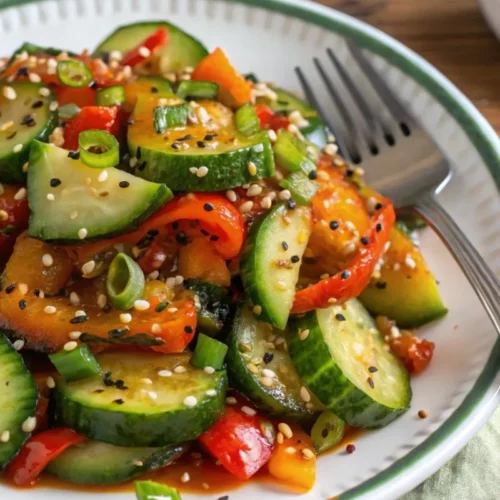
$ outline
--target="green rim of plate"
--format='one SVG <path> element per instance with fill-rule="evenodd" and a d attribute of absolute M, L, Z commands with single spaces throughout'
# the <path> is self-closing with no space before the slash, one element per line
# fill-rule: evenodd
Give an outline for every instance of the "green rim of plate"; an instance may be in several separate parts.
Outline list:
<path fill-rule="evenodd" d="M 331 9 L 303 0 L 223 0 L 230 3 L 240 3 L 285 14 L 319 26 L 355 40 L 357 44 L 385 58 L 415 80 L 440 102 L 462 128 L 481 156 L 499 187 L 500 187 L 500 141 L 492 128 L 469 100 L 447 79 L 435 68 L 415 53 L 391 37 L 365 23 Z M 462 403 L 444 423 L 422 443 L 409 453 L 375 476 L 339 496 L 337 500 L 354 500 L 402 474 L 409 468 L 420 462 L 461 426 L 483 400 L 494 382 L 500 368 L 500 338 L 495 344 L 484 368 L 474 385 Z M 40 2 L 45 0 L 0 0 L 0 9 L 31 3 Z"/>

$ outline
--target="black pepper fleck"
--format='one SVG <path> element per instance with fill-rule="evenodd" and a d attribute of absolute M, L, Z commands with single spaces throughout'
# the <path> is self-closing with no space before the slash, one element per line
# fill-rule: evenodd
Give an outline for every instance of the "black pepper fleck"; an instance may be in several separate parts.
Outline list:
<path fill-rule="evenodd" d="M 118 399 L 113 400 L 113 403 L 120 405 L 124 404 L 124 400 L 120 398 Z"/>
<path fill-rule="evenodd" d="M 43 101 L 39 100 L 37 101 L 35 101 L 31 106 L 32 109 L 36 109 L 42 107 L 44 105 Z"/>
<path fill-rule="evenodd" d="M 72 324 L 78 324 L 86 322 L 88 320 L 88 316 L 84 315 L 80 315 L 73 318 L 69 321 Z"/>

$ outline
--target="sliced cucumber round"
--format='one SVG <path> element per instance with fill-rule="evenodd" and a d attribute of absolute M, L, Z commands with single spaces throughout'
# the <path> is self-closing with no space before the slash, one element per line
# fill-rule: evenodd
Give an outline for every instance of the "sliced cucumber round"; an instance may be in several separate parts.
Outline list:
<path fill-rule="evenodd" d="M 219 419 L 224 409 L 227 380 L 225 372 L 221 371 L 210 374 L 189 364 L 190 354 L 169 354 L 109 352 L 98 355 L 98 360 L 106 376 L 83 380 L 67 384 L 61 378 L 56 381 L 56 413 L 60 422 L 93 439 L 123 446 L 165 446 L 195 439 Z"/>
<path fill-rule="evenodd" d="M 313 403 L 306 405 L 300 395 L 302 383 L 296 369 L 286 351 L 273 347 L 272 338 L 283 337 L 286 333 L 270 327 L 269 323 L 257 321 L 249 304 L 242 303 L 239 307 L 234 318 L 233 325 L 228 341 L 229 349 L 226 359 L 229 376 L 234 387 L 250 398 L 256 406 L 272 415 L 285 417 L 297 420 L 302 420 L 312 415 L 319 408 Z"/>
<path fill-rule="evenodd" d="M 161 101 L 149 97 L 138 99 L 132 117 L 132 123 L 128 129 L 128 145 L 132 154 L 140 157 L 135 175 L 154 182 L 166 183 L 173 191 L 214 191 L 230 189 L 274 174 L 274 159 L 271 145 L 267 134 L 263 131 L 248 138 L 237 131 L 233 122 L 233 114 L 228 108 L 215 101 L 201 100 L 195 108 L 191 102 L 191 116 L 195 116 L 195 123 L 192 119 L 187 125 L 170 128 L 159 134 L 154 127 L 154 110 Z"/>
<path fill-rule="evenodd" d="M 116 50 L 125 53 L 139 45 L 159 28 L 164 27 L 168 33 L 168 43 L 163 47 L 158 50 L 157 55 L 159 59 L 158 64 L 160 73 L 164 73 L 169 71 L 178 72 L 189 66 L 193 67 L 209 53 L 203 44 L 173 24 L 166 22 L 149 21 L 151 22 L 142 22 L 125 25 L 118 28 L 102 42 L 94 51 L 93 57 L 98 57 L 104 53 Z"/>
<path fill-rule="evenodd" d="M 34 140 L 30 155 L 30 166 L 28 174 L 28 195 L 31 212 L 28 234 L 32 237 L 48 241 L 75 243 L 112 236 L 133 230 L 167 201 L 173 195 L 165 185 L 148 182 L 115 168 L 111 168 L 104 170 L 87 167 L 78 159 L 72 159 L 66 150 Z"/>
<path fill-rule="evenodd" d="M 382 337 L 370 315 L 357 300 L 352 300 L 341 306 L 335 306 L 325 309 L 318 309 L 290 322 L 289 351 L 292 359 L 301 377 L 323 404 L 350 425 L 357 427 L 375 428 L 384 426 L 406 411 L 409 407 L 411 399 L 411 389 L 409 375 L 402 363 L 387 349 Z M 309 330 L 306 338 L 302 341 L 300 333 Z"/>
<path fill-rule="evenodd" d="M 253 224 L 248 235 L 241 259 L 241 275 L 245 289 L 254 305 L 261 308 L 262 312 L 258 315 L 258 319 L 271 323 L 279 329 L 285 329 L 295 294 L 295 287 L 298 280 L 300 265 L 311 231 L 311 210 L 307 207 L 299 207 L 289 210 L 285 204 L 277 204 L 258 221 Z"/>
<path fill-rule="evenodd" d="M 22 426 L 24 421 L 34 414 L 38 396 L 37 387 L 21 356 L 2 333 L 0 333 L 0 452 L 0 471 L 14 457 L 30 434 L 23 431 Z"/>
<path fill-rule="evenodd" d="M 8 83 L 4 82 L 0 96 L 0 182 L 11 183 L 24 183 L 26 175 L 23 171 L 23 165 L 28 162 L 30 147 L 35 139 L 46 141 L 58 122 L 57 111 L 51 111 L 50 104 L 56 99 L 51 91 L 47 97 L 40 94 L 40 89 L 45 88 L 42 84 L 27 82 L 16 82 Z"/>
<path fill-rule="evenodd" d="M 165 467 L 177 459 L 188 449 L 188 445 L 184 444 L 173 446 L 155 448 L 151 447 L 123 447 L 97 441 L 90 440 L 69 448 L 55 459 L 49 463 L 45 470 L 58 478 L 78 484 L 115 484 L 127 481 L 143 473 Z"/>

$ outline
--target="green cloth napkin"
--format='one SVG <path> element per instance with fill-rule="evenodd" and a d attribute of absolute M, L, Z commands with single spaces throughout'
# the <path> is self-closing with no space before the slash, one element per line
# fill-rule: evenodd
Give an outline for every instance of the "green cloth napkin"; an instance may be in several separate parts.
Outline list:
<path fill-rule="evenodd" d="M 411 492 L 403 496 L 400 500 L 500 500 L 500 408 L 498 408 L 490 420 L 472 440 L 452 459 L 433 475 Z"/>

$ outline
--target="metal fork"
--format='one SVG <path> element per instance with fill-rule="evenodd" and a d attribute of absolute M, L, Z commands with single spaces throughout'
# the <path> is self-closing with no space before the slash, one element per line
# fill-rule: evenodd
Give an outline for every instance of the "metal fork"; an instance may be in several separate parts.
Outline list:
<path fill-rule="evenodd" d="M 331 50 L 327 50 L 328 58 L 336 69 L 343 86 L 339 86 L 328 74 L 320 60 L 315 57 L 314 64 L 329 96 L 334 102 L 338 111 L 338 116 L 330 116 L 325 110 L 326 106 L 313 90 L 310 81 L 300 67 L 294 68 L 307 98 L 318 111 L 334 134 L 340 122 L 346 132 L 335 136 L 341 153 L 348 162 L 363 165 L 367 182 L 387 197 L 392 199 L 396 209 L 412 209 L 422 216 L 437 232 L 452 253 L 468 279 L 490 318 L 498 334 L 500 334 L 500 283 L 490 268 L 459 227 L 439 204 L 435 196 L 450 180 L 452 173 L 449 163 L 435 143 L 414 117 L 408 112 L 368 61 L 360 50 L 351 40 L 346 43 L 351 54 L 378 96 L 389 112 L 387 117 L 375 112 L 373 103 L 365 97 L 348 70 Z"/>

